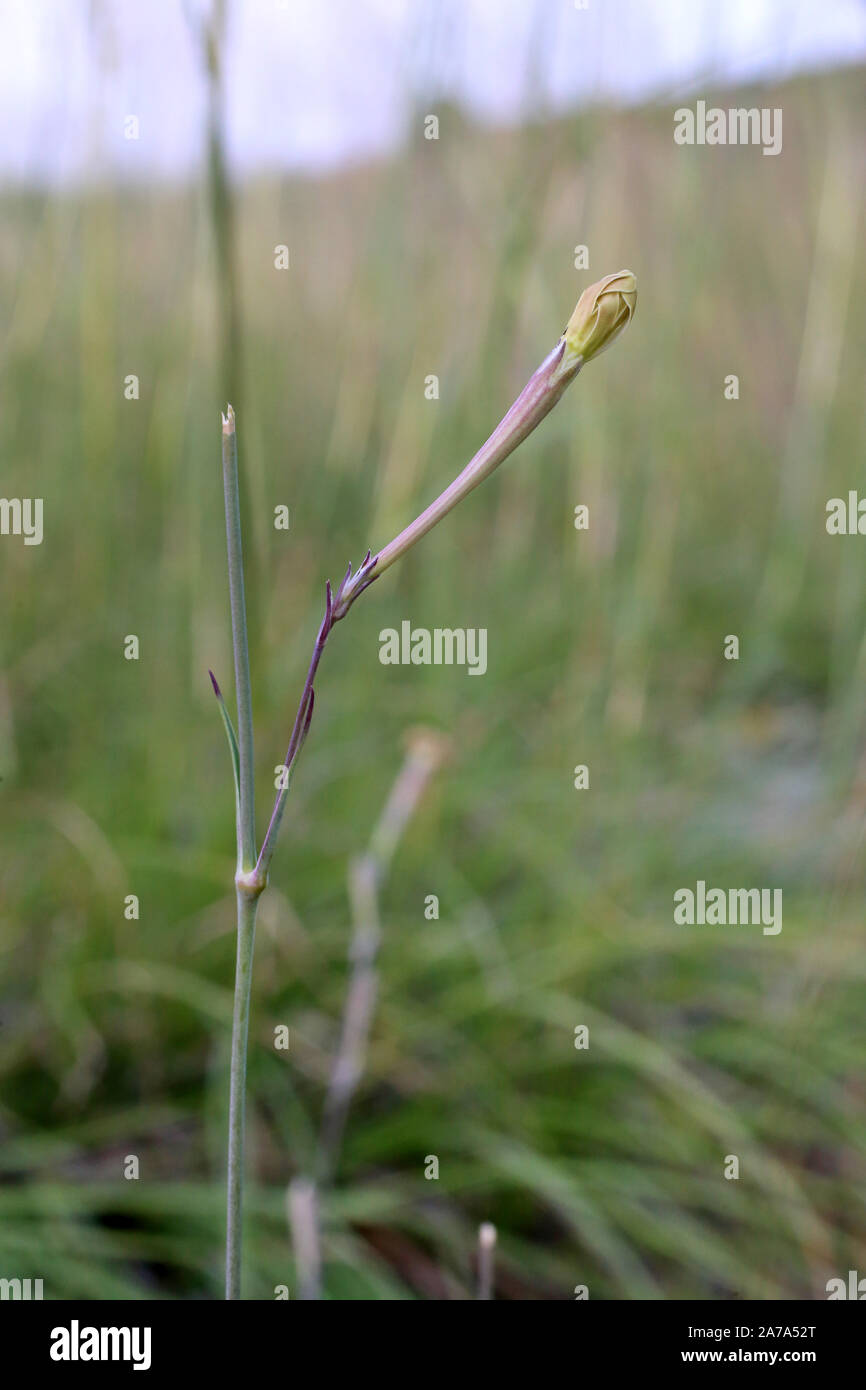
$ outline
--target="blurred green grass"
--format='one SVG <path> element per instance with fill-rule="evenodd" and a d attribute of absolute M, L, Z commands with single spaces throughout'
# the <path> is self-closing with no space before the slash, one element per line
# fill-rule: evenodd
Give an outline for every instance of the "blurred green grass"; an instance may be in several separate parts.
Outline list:
<path fill-rule="evenodd" d="M 411 140 L 400 157 L 322 178 L 250 183 L 237 196 L 244 377 L 238 385 L 261 818 L 266 815 L 320 611 L 323 585 L 403 526 L 462 467 L 555 339 L 586 282 L 627 264 L 638 274 L 639 310 L 625 340 L 585 374 L 533 439 L 357 606 L 327 652 L 316 712 L 261 915 L 252 1016 L 248 1296 L 295 1281 L 285 1215 L 285 1185 L 309 1166 L 345 985 L 347 858 L 361 850 L 397 769 L 404 729 L 421 721 L 450 732 L 456 749 L 409 831 L 385 892 L 381 993 L 366 1078 L 350 1118 L 339 1181 L 325 1208 L 327 1297 L 468 1296 L 477 1222 L 497 1222 L 499 1295 L 567 1299 L 580 1283 L 595 1297 L 820 1297 L 829 1275 L 864 1267 L 862 822 L 866 798 L 862 688 L 866 609 L 859 541 L 826 536 L 824 502 L 863 485 L 862 69 L 712 99 L 784 108 L 784 153 L 675 147 L 670 107 L 604 110 L 502 133 L 478 130 L 456 109 L 443 110 L 440 141 Z M 0 1272 L 44 1278 L 47 1297 L 219 1297 L 225 1080 L 233 957 L 231 778 L 206 668 L 231 687 L 219 458 L 218 307 L 206 192 L 120 187 L 78 195 L 5 192 L 0 246 L 4 495 L 45 497 L 44 545 L 3 540 L 0 711 L 2 930 Z M 672 893 L 696 881 L 784 889 L 784 931 L 674 927 Z M 381 667 L 378 632 L 407 618 L 416 626 L 487 627 L 490 665 L 483 681 L 449 668 Z M 725 634 L 741 636 L 740 662 L 721 659 Z M 289 1056 L 271 1047 L 276 1024 L 291 1027 Z M 574 764 L 590 765 L 590 791 L 572 790 Z M 273 507 L 290 505 L 291 532 L 272 529 Z M 128 1153 L 140 1156 L 141 1181 L 121 1179 Z M 590 247 L 590 272 L 573 270 L 574 245 Z M 140 636 L 141 660 L 123 660 L 125 634 Z M 124 920 L 124 894 L 140 896 L 141 920 Z M 590 531 L 573 530 L 573 508 L 590 505 Z M 726 1154 L 740 1156 L 740 1181 L 723 1180 Z M 440 1181 L 423 1180 L 425 1155 L 439 1155 Z M 290 272 L 272 268 L 279 243 L 290 246 Z M 578 1023 L 592 1030 L 587 1053 L 572 1046 Z M 723 399 L 727 374 L 740 376 L 740 400 Z M 141 379 L 140 401 L 123 398 L 128 373 Z M 423 918 L 428 893 L 440 896 L 440 920 Z M 423 397 L 429 373 L 440 377 L 440 400 Z"/>

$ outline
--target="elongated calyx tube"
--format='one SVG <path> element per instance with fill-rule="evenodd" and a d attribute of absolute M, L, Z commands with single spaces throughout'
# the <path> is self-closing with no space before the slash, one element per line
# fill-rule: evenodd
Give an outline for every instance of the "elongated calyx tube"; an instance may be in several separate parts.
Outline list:
<path fill-rule="evenodd" d="M 359 594 L 407 551 L 503 462 L 548 414 L 586 363 L 606 349 L 630 322 L 635 310 L 637 294 L 636 278 L 631 271 L 624 270 L 605 277 L 584 291 L 559 342 L 543 361 L 491 435 L 457 477 L 408 527 L 345 581 L 335 605 L 334 619 L 342 618 Z"/>

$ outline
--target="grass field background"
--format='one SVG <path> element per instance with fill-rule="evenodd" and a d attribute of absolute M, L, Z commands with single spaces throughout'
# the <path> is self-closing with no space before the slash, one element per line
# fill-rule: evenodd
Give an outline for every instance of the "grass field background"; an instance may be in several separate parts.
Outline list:
<path fill-rule="evenodd" d="M 226 1076 L 234 953 L 231 771 L 206 669 L 233 695 L 219 454 L 226 371 L 238 417 L 251 626 L 260 826 L 264 826 L 329 578 L 391 539 L 464 465 L 558 336 L 585 284 L 626 265 L 639 277 L 636 321 L 511 461 L 366 594 L 331 642 L 260 921 L 251 1025 L 247 1297 L 296 1286 L 285 1189 L 310 1166 L 346 983 L 348 861 L 362 851 L 402 761 L 405 731 L 420 724 L 446 732 L 452 745 L 397 853 L 384 892 L 380 995 L 368 1063 L 324 1216 L 325 1295 L 332 1298 L 472 1297 L 477 1223 L 498 1225 L 498 1297 L 643 1298 L 821 1298 L 828 1277 L 866 1268 L 864 1194 L 864 876 L 866 611 L 863 540 L 826 535 L 825 501 L 866 485 L 863 395 L 864 329 L 862 69 L 706 96 L 718 105 L 783 107 L 784 150 L 680 148 L 672 140 L 672 106 L 595 110 L 506 132 L 477 128 L 458 108 L 439 106 L 440 140 L 424 141 L 421 112 L 400 155 L 323 177 L 249 181 L 234 189 L 239 335 L 226 355 L 222 284 L 208 187 L 114 186 L 80 193 L 5 192 L 0 236 L 0 390 L 4 496 L 45 498 L 44 544 L 0 543 L 0 918 L 2 922 L 0 1274 L 44 1278 L 47 1298 L 220 1297 Z M 407 619 L 417 627 L 487 627 L 488 674 L 379 664 L 379 632 Z M 701 879 L 714 886 L 782 888 L 784 930 L 674 926 L 672 893 Z M 289 1053 L 273 1050 L 276 1025 L 290 1026 Z M 740 661 L 722 659 L 727 634 L 740 636 Z M 273 529 L 276 505 L 291 507 L 290 531 Z M 573 789 L 575 765 L 590 766 L 590 790 Z M 275 245 L 290 247 L 290 270 L 274 270 Z M 124 660 L 125 635 L 140 637 L 140 660 Z M 140 920 L 124 919 L 125 895 L 140 897 Z M 575 245 L 589 247 L 589 271 L 574 269 Z M 439 1156 L 439 1181 L 424 1179 L 425 1156 Z M 424 919 L 426 895 L 439 896 L 439 921 Z M 726 1155 L 740 1158 L 739 1181 L 724 1179 Z M 129 1154 L 140 1158 L 140 1180 L 122 1178 Z M 127 375 L 139 376 L 140 400 L 123 398 Z M 579 503 L 590 506 L 589 531 L 572 524 Z M 440 399 L 424 399 L 427 375 L 439 376 Z"/>

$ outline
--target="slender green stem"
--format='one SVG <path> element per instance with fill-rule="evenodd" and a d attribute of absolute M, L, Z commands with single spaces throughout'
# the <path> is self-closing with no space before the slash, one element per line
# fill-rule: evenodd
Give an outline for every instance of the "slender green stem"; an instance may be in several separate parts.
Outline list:
<path fill-rule="evenodd" d="M 238 852 L 238 872 L 250 873 L 256 862 L 254 807 L 253 730 L 250 672 L 245 602 L 235 421 L 233 408 L 229 405 L 227 415 L 223 417 L 222 454 L 232 632 L 238 721 L 239 775 L 237 826 Z"/>
<path fill-rule="evenodd" d="M 258 894 L 253 895 L 239 888 L 237 895 L 238 921 L 237 954 L 230 1076 L 227 1184 L 226 1300 L 238 1300 L 241 1293 L 242 1214 L 244 1163 L 245 1103 L 248 1033 L 253 960 Z"/>
<path fill-rule="evenodd" d="M 238 932 L 231 1056 L 227 1174 L 226 1299 L 241 1298 L 242 1217 L 247 1049 L 257 902 L 266 880 L 253 872 L 256 861 L 254 804 L 253 734 L 250 672 L 245 604 L 235 421 L 233 407 L 229 406 L 222 426 L 222 456 L 231 614 L 238 721 L 237 750 L 237 866 L 236 877 Z"/>

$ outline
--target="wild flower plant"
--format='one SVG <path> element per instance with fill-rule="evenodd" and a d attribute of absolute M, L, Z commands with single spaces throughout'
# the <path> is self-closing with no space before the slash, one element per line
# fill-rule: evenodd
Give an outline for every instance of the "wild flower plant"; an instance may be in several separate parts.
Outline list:
<path fill-rule="evenodd" d="M 238 934 L 231 1056 L 227 1180 L 226 1299 L 240 1298 L 246 1067 L 252 969 L 258 899 L 265 888 L 294 768 L 310 729 L 315 703 L 315 682 L 325 645 L 336 623 L 345 618 L 357 598 L 505 460 L 553 408 L 586 363 L 606 350 L 632 319 L 636 303 L 636 277 L 626 270 L 607 276 L 584 291 L 558 343 L 539 366 L 494 431 L 452 483 L 415 520 L 374 556 L 370 550 L 354 575 L 350 564 L 335 592 L 327 582 L 325 608 L 288 745 L 274 807 L 261 847 L 257 851 L 254 814 L 253 731 L 239 498 L 236 423 L 231 405 L 222 419 L 222 458 L 237 714 L 236 732 L 213 672 L 211 678 L 227 734 L 235 777 L 237 858 L 235 878 Z"/>

